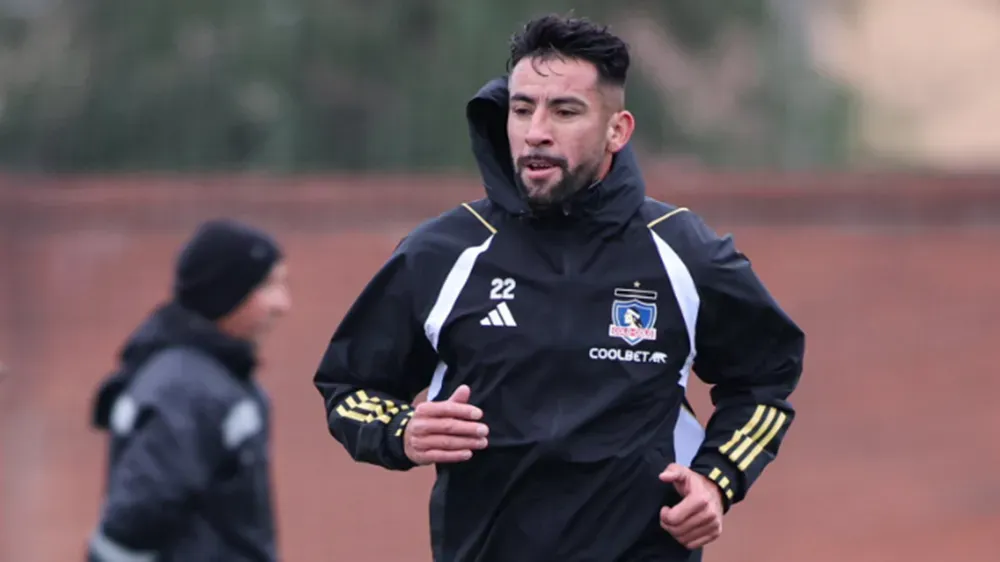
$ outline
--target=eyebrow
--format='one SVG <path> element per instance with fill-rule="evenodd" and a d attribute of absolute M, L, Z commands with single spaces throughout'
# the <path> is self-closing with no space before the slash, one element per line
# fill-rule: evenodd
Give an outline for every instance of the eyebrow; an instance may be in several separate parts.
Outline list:
<path fill-rule="evenodd" d="M 573 105 L 586 107 L 587 103 L 583 100 L 574 96 L 560 96 L 549 100 L 548 105 L 552 106 L 565 105 Z M 537 100 L 534 98 L 525 94 L 519 93 L 515 93 L 510 96 L 510 102 L 523 102 L 533 104 L 537 104 Z"/>

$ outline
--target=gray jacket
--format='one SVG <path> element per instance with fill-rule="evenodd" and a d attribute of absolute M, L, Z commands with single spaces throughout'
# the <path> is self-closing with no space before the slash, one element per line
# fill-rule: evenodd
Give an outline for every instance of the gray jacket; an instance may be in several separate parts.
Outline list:
<path fill-rule="evenodd" d="M 250 376 L 254 367 L 253 350 L 245 343 L 232 340 L 215 330 L 213 325 L 174 305 L 169 305 L 157 311 L 131 338 L 122 355 L 122 369 L 107 380 L 98 393 L 94 424 L 109 431 L 110 441 L 106 493 L 98 524 L 89 543 L 88 562 L 147 562 L 276 561 L 277 553 L 272 507 L 269 459 L 269 405 L 265 394 Z"/>

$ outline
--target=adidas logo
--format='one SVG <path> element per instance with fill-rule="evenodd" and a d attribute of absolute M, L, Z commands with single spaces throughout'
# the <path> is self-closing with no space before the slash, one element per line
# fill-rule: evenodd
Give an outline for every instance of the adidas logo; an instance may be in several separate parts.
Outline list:
<path fill-rule="evenodd" d="M 492 310 L 489 314 L 480 321 L 480 325 L 486 326 L 509 327 L 516 327 L 517 325 L 506 302 L 501 302 L 497 307 Z"/>

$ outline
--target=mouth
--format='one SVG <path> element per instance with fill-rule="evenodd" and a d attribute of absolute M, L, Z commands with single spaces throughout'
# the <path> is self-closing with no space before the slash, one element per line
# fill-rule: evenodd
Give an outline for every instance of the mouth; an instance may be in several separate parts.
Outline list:
<path fill-rule="evenodd" d="M 546 157 L 537 156 L 533 157 L 525 157 L 520 160 L 522 171 L 522 176 L 525 181 L 531 184 L 537 185 L 541 183 L 547 183 L 554 180 L 562 168 L 559 160 Z"/>
<path fill-rule="evenodd" d="M 552 160 L 545 158 L 535 157 L 533 158 L 528 158 L 522 159 L 522 165 L 525 169 L 536 172 L 541 171 L 549 170 L 554 168 L 558 168 L 558 164 Z"/>

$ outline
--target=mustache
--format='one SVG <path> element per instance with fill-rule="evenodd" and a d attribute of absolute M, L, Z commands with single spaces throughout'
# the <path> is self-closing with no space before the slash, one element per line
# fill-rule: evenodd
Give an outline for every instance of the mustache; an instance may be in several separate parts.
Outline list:
<path fill-rule="evenodd" d="M 516 164 L 519 169 L 527 166 L 527 164 L 533 161 L 541 161 L 549 164 L 553 166 L 565 169 L 568 167 L 568 163 L 566 159 L 561 157 L 540 153 L 530 153 L 525 155 L 521 156 L 516 159 Z"/>

